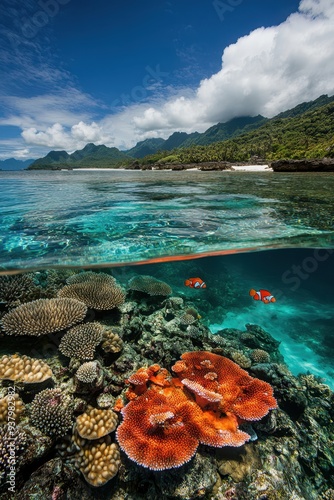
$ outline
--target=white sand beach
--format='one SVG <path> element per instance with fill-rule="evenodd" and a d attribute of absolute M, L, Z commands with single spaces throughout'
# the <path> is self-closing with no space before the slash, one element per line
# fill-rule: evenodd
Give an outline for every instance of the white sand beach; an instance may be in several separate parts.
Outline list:
<path fill-rule="evenodd" d="M 273 169 L 267 165 L 246 165 L 240 166 L 236 165 L 232 165 L 231 168 L 232 171 L 243 171 L 266 172 L 273 172 Z"/>

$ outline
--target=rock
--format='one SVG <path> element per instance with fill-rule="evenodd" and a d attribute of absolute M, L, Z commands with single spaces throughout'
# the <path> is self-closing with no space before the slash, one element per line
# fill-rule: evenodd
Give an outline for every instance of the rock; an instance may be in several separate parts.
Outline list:
<path fill-rule="evenodd" d="M 287 159 L 275 161 L 271 163 L 272 169 L 276 172 L 334 172 L 334 158 L 323 158 L 321 159 L 305 159 L 301 160 Z"/>

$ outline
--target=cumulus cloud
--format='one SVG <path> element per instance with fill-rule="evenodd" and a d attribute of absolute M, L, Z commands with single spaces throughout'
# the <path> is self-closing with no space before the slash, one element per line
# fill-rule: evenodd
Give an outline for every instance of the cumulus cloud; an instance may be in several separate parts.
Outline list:
<path fill-rule="evenodd" d="M 100 121 L 92 121 L 83 116 L 73 124 L 70 110 L 67 122 L 59 117 L 58 123 L 46 127 L 42 130 L 28 124 L 22 135 L 27 143 L 70 149 L 81 146 L 85 142 L 103 143 L 110 146 L 114 145 L 121 148 L 127 148 L 148 137 L 166 137 L 176 130 L 191 132 L 196 130 L 201 132 L 217 122 L 224 122 L 238 116 L 261 114 L 270 117 L 303 101 L 312 100 L 325 93 L 330 95 L 334 94 L 334 0 L 301 0 L 298 11 L 292 14 L 281 25 L 264 28 L 260 27 L 224 49 L 222 56 L 222 66 L 220 71 L 208 78 L 201 81 L 197 89 L 183 92 L 176 96 L 155 102 L 130 105 L 118 113 L 108 115 Z"/>
<path fill-rule="evenodd" d="M 194 97 L 190 98 L 181 97 L 164 103 L 161 108 L 152 107 L 139 116 L 134 117 L 134 124 L 141 130 L 166 128 L 170 130 L 183 128 L 189 130 L 195 130 L 204 125 L 227 121 L 233 117 L 260 114 L 270 117 L 303 101 L 311 100 L 324 93 L 334 94 L 334 33 L 333 29 L 334 17 L 334 0 L 301 0 L 298 12 L 291 15 L 280 25 L 267 28 L 262 27 L 253 31 L 225 49 L 222 56 L 222 67 L 220 71 L 201 82 Z"/>

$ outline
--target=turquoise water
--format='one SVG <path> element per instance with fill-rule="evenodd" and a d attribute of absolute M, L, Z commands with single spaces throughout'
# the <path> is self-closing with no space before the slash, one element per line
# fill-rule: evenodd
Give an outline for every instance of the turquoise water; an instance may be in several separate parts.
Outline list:
<path fill-rule="evenodd" d="M 135 272 L 152 275 L 169 283 L 177 295 L 190 294 L 212 332 L 225 328 L 243 328 L 246 323 L 257 323 L 282 343 L 280 349 L 293 374 L 311 372 L 321 377 L 334 388 L 332 359 L 334 352 L 333 318 L 334 302 L 333 284 L 334 276 L 334 174 L 292 174 L 223 172 L 71 171 L 51 172 L 0 172 L 1 191 L 0 195 L 1 217 L 0 268 L 3 274 L 30 269 L 70 266 L 100 267 L 142 262 Z M 270 290 L 278 300 L 275 304 L 256 303 L 248 296 L 249 288 Z M 204 291 L 185 289 L 183 282 L 187 277 L 198 275 L 209 284 Z M 220 295 L 220 283 L 217 274 L 224 283 L 228 276 L 229 296 Z M 130 276 L 134 268 L 114 268 L 115 276 Z M 196 259 L 202 254 L 227 253 L 226 255 Z M 164 263 L 145 266 L 145 261 L 168 260 Z M 188 259 L 168 262 L 169 258 Z"/>
<path fill-rule="evenodd" d="M 330 174 L 291 174 L 227 172 L 114 171 L 0 172 L 0 214 L 0 271 L 55 266 L 79 266 L 121 264 L 166 257 L 203 255 L 207 253 L 244 251 L 269 248 L 308 247 L 334 248 L 334 176 Z"/>

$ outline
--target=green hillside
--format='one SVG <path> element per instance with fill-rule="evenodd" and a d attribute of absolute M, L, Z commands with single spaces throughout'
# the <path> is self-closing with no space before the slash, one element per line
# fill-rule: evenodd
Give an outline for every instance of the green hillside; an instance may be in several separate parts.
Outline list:
<path fill-rule="evenodd" d="M 307 111 L 302 111 L 302 105 L 295 109 L 279 115 L 267 121 L 257 129 L 228 140 L 216 142 L 206 146 L 192 146 L 188 148 L 175 149 L 171 152 L 160 152 L 142 159 L 142 164 L 163 163 L 195 163 L 211 161 L 247 161 L 256 156 L 268 161 L 286 158 L 293 159 L 311 158 L 334 157 L 334 99 L 323 95 L 321 100 L 313 101 L 313 105 L 309 103 L 305 107 Z M 324 100 L 331 103 L 319 107 Z"/>

